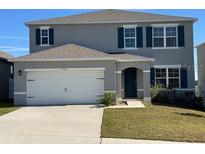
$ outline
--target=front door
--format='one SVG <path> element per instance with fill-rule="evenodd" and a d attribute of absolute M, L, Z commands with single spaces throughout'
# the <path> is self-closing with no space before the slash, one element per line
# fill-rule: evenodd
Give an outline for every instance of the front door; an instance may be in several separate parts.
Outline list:
<path fill-rule="evenodd" d="M 136 79 L 137 75 L 136 68 L 129 68 L 125 70 L 124 73 L 124 86 L 125 94 L 125 98 L 136 98 L 137 96 L 137 88 L 136 84 L 137 85 L 136 81 L 137 81 Z"/>

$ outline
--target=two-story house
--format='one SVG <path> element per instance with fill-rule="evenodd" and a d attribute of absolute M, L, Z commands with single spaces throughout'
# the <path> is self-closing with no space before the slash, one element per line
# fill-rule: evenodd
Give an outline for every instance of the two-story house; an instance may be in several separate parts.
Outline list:
<path fill-rule="evenodd" d="M 156 83 L 160 83 L 166 88 L 170 87 L 182 91 L 194 91 L 194 72 L 193 67 L 194 63 L 193 56 L 193 24 L 196 20 L 195 18 L 171 16 L 118 10 L 104 10 L 95 12 L 49 19 L 29 22 L 26 23 L 29 29 L 30 39 L 30 54 L 25 56 L 19 57 L 12 60 L 14 63 L 14 101 L 16 105 L 35 105 L 58 104 L 95 103 L 107 91 L 115 91 L 117 98 L 135 98 L 150 102 L 151 100 L 150 87 Z"/>
<path fill-rule="evenodd" d="M 198 88 L 199 96 L 203 97 L 204 99 L 205 97 L 205 59 L 204 61 L 205 55 L 205 43 L 203 43 L 201 44 L 197 46 L 196 45 L 197 50 L 197 54 L 198 66 Z"/>

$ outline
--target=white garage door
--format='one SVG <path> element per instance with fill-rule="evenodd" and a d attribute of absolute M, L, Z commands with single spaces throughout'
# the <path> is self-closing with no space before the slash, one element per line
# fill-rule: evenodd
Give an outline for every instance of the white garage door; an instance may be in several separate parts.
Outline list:
<path fill-rule="evenodd" d="M 97 100 L 103 95 L 104 91 L 104 69 L 79 69 L 57 70 L 33 70 L 27 72 L 27 105 L 42 105 L 63 104 L 70 104 L 97 103 L 96 99 Z"/>

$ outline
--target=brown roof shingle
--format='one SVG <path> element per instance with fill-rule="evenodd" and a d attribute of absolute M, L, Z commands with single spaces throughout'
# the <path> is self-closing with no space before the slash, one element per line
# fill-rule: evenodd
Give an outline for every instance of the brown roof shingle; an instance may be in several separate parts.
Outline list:
<path fill-rule="evenodd" d="M 113 59 L 108 54 L 92 49 L 78 45 L 74 44 L 68 44 L 56 47 L 40 51 L 24 56 L 18 57 L 10 60 L 13 61 L 32 61 L 51 60 L 67 60 L 86 59 Z"/>
<path fill-rule="evenodd" d="M 107 60 L 126 61 L 153 61 L 154 59 L 146 57 L 136 55 L 120 53 L 121 54 L 110 54 L 96 50 L 85 47 L 79 45 L 73 44 L 68 44 L 64 45 L 48 49 L 36 52 L 28 55 L 10 59 L 10 61 L 14 61 L 12 62 L 19 61 L 23 61 L 21 62 L 28 61 L 67 61 L 86 60 Z"/>
<path fill-rule="evenodd" d="M 0 52 L 0 57 L 1 59 L 5 59 L 8 60 L 9 58 L 13 58 L 13 56 L 5 52 L 1 51 Z"/>
<path fill-rule="evenodd" d="M 56 24 L 74 24 L 93 23 L 114 23 L 133 22 L 151 22 L 158 21 L 156 22 L 163 21 L 194 21 L 198 20 L 196 18 L 188 17 L 173 16 L 167 15 L 163 15 L 147 13 L 130 11 L 120 10 L 101 10 L 99 11 L 81 14 L 74 15 L 68 16 L 63 17 L 53 18 L 42 20 L 27 22 L 26 25 L 32 25 Z"/>
<path fill-rule="evenodd" d="M 142 56 L 136 55 L 125 53 L 121 53 L 119 54 L 110 54 L 110 56 L 114 58 L 118 61 L 154 61 L 154 58 L 151 58 Z"/>

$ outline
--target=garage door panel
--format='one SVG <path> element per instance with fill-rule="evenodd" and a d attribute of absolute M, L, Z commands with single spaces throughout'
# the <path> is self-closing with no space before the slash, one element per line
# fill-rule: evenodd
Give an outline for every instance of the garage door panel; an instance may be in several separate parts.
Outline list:
<path fill-rule="evenodd" d="M 31 81 L 27 81 L 27 96 L 31 98 L 27 98 L 27 104 L 30 105 L 40 105 L 55 104 L 59 104 L 90 103 L 96 103 L 97 98 L 98 100 L 98 95 L 102 95 L 104 92 L 104 71 L 41 71 L 37 72 L 28 72 L 27 75 L 27 80 L 33 80 Z"/>

